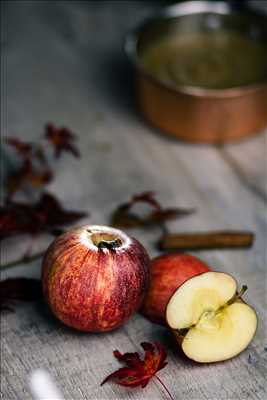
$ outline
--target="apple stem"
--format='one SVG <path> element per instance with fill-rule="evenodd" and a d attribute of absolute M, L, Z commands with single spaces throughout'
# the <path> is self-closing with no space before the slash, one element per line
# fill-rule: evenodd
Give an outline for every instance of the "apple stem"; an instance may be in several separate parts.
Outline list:
<path fill-rule="evenodd" d="M 97 245 L 97 246 L 99 249 L 106 248 L 110 250 L 114 250 L 122 245 L 122 243 L 121 239 L 117 238 L 118 239 L 110 240 L 111 241 L 105 240 L 101 240 Z"/>
<path fill-rule="evenodd" d="M 246 291 L 247 291 L 248 287 L 247 285 L 243 285 L 240 291 L 237 295 L 237 298 L 241 298 Z"/>
<path fill-rule="evenodd" d="M 243 285 L 240 291 L 235 294 L 227 303 L 227 307 L 228 306 L 232 304 L 237 301 L 237 300 L 242 298 L 243 294 L 245 293 L 248 288 L 247 285 Z"/>
<path fill-rule="evenodd" d="M 156 375 L 155 376 L 155 377 L 160 383 L 163 387 L 167 393 L 169 397 L 171 400 L 175 400 L 173 396 L 171 394 L 167 387 L 161 379 Z"/>

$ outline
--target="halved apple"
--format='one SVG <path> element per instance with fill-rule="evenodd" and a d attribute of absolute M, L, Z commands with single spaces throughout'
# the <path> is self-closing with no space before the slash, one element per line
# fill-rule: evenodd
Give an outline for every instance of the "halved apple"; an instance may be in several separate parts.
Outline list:
<path fill-rule="evenodd" d="M 218 272 L 206 272 L 188 280 L 175 291 L 167 306 L 166 313 L 167 324 L 172 328 L 183 351 L 189 358 L 201 363 L 222 361 L 236 356 L 246 348 L 252 339 L 255 333 L 257 325 L 257 319 L 255 311 L 241 300 L 241 295 L 237 293 L 237 284 L 233 277 L 227 274 Z"/>

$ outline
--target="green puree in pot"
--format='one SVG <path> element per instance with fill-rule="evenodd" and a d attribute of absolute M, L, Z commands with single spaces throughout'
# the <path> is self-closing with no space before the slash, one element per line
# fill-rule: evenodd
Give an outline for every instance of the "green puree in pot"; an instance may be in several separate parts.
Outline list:
<path fill-rule="evenodd" d="M 180 86 L 182 85 L 200 87 L 211 89 L 221 89 L 253 84 L 267 79 L 267 48 L 262 44 L 235 32 L 221 31 L 203 33 L 177 34 L 157 42 L 146 47 L 140 54 L 141 60 L 146 71 L 161 80 L 174 86 Z"/>

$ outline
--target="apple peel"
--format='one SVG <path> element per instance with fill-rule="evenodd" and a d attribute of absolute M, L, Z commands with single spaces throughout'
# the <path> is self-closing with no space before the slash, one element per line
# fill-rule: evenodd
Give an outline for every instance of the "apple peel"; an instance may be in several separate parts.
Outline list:
<path fill-rule="evenodd" d="M 189 254 L 181 253 L 171 253 L 167 254 L 161 255 L 153 259 L 150 264 L 150 282 L 141 311 L 142 314 L 148 319 L 153 322 L 166 326 L 166 320 L 165 316 L 166 312 L 166 307 L 171 297 L 180 286 L 186 281 L 194 276 L 210 271 L 210 267 L 203 261 Z"/>

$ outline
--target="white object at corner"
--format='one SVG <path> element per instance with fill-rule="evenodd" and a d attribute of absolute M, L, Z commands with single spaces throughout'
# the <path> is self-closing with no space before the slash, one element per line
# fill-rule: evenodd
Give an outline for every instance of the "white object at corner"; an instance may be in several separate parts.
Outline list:
<path fill-rule="evenodd" d="M 60 392 L 51 376 L 46 370 L 38 369 L 33 372 L 30 376 L 29 384 L 31 393 L 32 393 L 34 400 L 64 400 L 63 396 Z"/>

